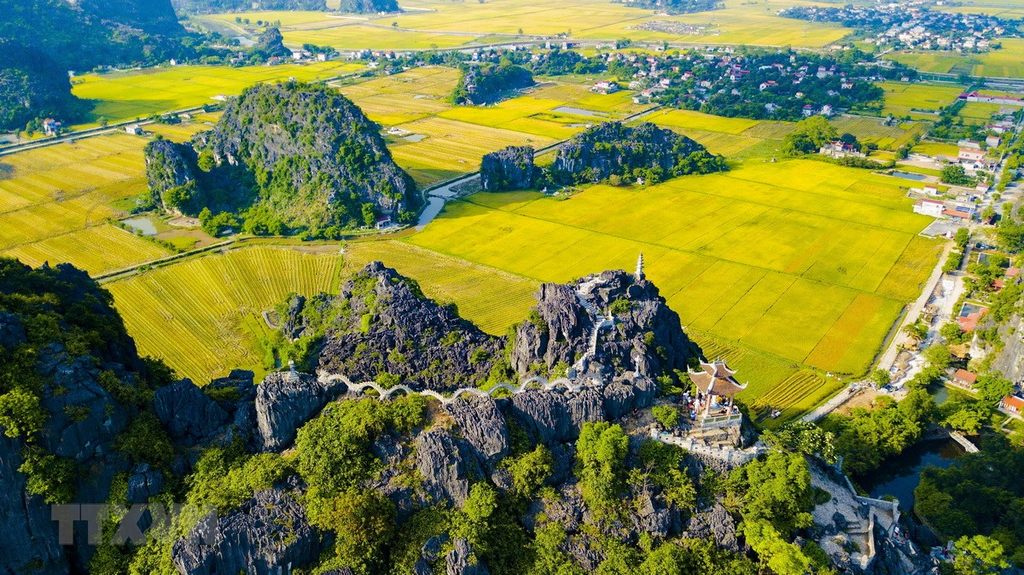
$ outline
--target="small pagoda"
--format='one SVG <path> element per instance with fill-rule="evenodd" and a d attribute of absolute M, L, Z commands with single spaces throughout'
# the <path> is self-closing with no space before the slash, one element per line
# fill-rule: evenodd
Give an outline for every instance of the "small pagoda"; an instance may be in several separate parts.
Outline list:
<path fill-rule="evenodd" d="M 721 427 L 731 425 L 739 425 L 742 420 L 742 414 L 734 403 L 734 396 L 746 388 L 746 384 L 741 384 L 735 377 L 735 370 L 729 368 L 724 360 L 715 360 L 708 362 L 700 362 L 701 369 L 697 371 L 688 370 L 688 376 L 695 385 L 698 391 L 696 401 L 697 420 L 700 427 Z"/>

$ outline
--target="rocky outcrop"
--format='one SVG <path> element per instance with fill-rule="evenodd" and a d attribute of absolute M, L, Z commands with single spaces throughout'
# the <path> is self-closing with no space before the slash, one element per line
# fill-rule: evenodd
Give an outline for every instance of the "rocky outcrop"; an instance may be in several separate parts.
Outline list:
<path fill-rule="evenodd" d="M 17 40 L 0 38 L 0 54 L 5 55 L 0 61 L 0 130 L 20 130 L 35 118 L 54 118 L 69 124 L 81 118 L 89 104 L 73 96 L 67 71 L 40 50 L 22 45 Z"/>
<path fill-rule="evenodd" d="M 651 406 L 658 392 L 658 384 L 648 377 L 640 375 L 630 378 L 619 376 L 603 388 L 603 404 L 606 417 L 611 420 L 617 420 L 633 410 Z"/>
<path fill-rule="evenodd" d="M 197 155 L 189 144 L 178 144 L 162 138 L 148 142 L 144 150 L 147 180 L 152 202 L 166 210 L 178 211 L 182 209 L 193 211 L 192 197 L 195 193 Z"/>
<path fill-rule="evenodd" d="M 0 347 L 10 350 L 24 343 L 26 336 L 22 323 L 17 315 L 0 312 Z"/>
<path fill-rule="evenodd" d="M 451 306 L 442 306 L 425 297 L 416 283 L 378 262 L 372 262 L 345 284 L 333 304 L 338 309 L 338 320 L 328 329 L 319 360 L 320 368 L 329 372 L 346 374 L 353 382 L 393 380 L 397 378 L 414 389 L 450 390 L 479 384 L 485 380 L 501 354 L 502 340 L 484 333 L 473 324 L 461 318 Z"/>
<path fill-rule="evenodd" d="M 469 542 L 463 538 L 459 538 L 454 541 L 452 550 L 446 555 L 445 559 L 446 575 L 491 575 L 486 565 L 478 559 Z"/>
<path fill-rule="evenodd" d="M 220 165 L 238 166 L 253 174 L 272 174 L 271 178 L 255 178 L 258 201 L 266 214 L 270 214 L 288 229 L 303 229 L 320 232 L 332 227 L 374 225 L 376 218 L 406 219 L 421 203 L 412 178 L 395 163 L 376 125 L 353 103 L 334 89 L 324 86 L 289 82 L 284 84 L 261 84 L 250 88 L 229 103 L 214 130 L 206 138 L 206 145 Z"/>
<path fill-rule="evenodd" d="M 532 187 L 535 173 L 534 156 L 534 149 L 530 146 L 510 146 L 500 150 L 484 155 L 481 161 L 480 174 L 481 186 L 484 191 L 492 192 L 528 189 Z"/>
<path fill-rule="evenodd" d="M 444 407 L 455 421 L 462 436 L 473 448 L 480 459 L 490 466 L 509 453 L 509 435 L 504 416 L 499 410 L 495 401 L 489 397 L 464 397 Z"/>
<path fill-rule="evenodd" d="M 547 444 L 574 440 L 578 434 L 578 429 L 574 428 L 572 418 L 566 398 L 562 393 L 554 391 L 532 391 L 515 395 L 511 400 L 510 414 L 520 426 L 539 442 Z"/>
<path fill-rule="evenodd" d="M 128 479 L 127 496 L 129 504 L 144 503 L 162 491 L 164 483 L 164 478 L 162 473 L 158 470 L 152 468 L 147 464 L 140 464 L 133 469 L 131 474 Z"/>
<path fill-rule="evenodd" d="M 376 13 L 387 13 L 400 11 L 400 8 L 396 0 L 341 0 L 339 10 L 343 12 L 365 13 L 369 14 Z"/>
<path fill-rule="evenodd" d="M 739 551 L 740 547 L 736 530 L 736 522 L 724 507 L 718 501 L 694 514 L 689 520 L 684 533 L 684 537 L 711 539 L 721 548 L 733 551 Z"/>
<path fill-rule="evenodd" d="M 483 63 L 478 65 L 468 65 L 463 67 L 461 79 L 452 96 L 452 101 L 459 105 L 477 105 L 494 103 L 508 97 L 516 91 L 534 85 L 532 74 L 526 69 L 517 65 L 504 63 L 500 64 Z"/>
<path fill-rule="evenodd" d="M 611 379 L 617 373 L 630 372 L 630 385 L 640 389 L 634 397 L 644 405 L 650 402 L 651 380 L 675 370 L 685 370 L 688 360 L 698 357 L 699 349 L 682 330 L 678 314 L 671 310 L 653 282 L 616 270 L 587 277 L 570 284 L 543 284 L 538 295 L 538 303 L 529 320 L 518 325 L 514 338 L 511 359 L 512 367 L 522 376 L 563 366 L 579 366 L 583 371 L 604 379 Z M 617 398 L 625 398 L 624 390 L 614 388 L 609 392 L 607 405 L 620 414 L 624 406 Z M 592 342 L 596 331 L 596 345 Z"/>
<path fill-rule="evenodd" d="M 278 490 L 268 490 L 257 493 L 237 510 L 219 519 L 215 514 L 208 515 L 184 537 L 175 542 L 172 549 L 172 562 L 179 572 L 185 575 L 204 575 L 244 573 L 268 575 L 281 573 L 284 567 L 294 568 L 306 566 L 317 560 L 322 547 L 321 536 L 310 524 L 301 505 L 285 492 Z"/>
<path fill-rule="evenodd" d="M 228 421 L 228 413 L 187 378 L 176 383 L 157 390 L 154 397 L 154 408 L 156 414 L 173 438 L 187 445 L 193 445 L 212 438 Z"/>
<path fill-rule="evenodd" d="M 68 567 L 63 550 L 57 538 L 57 524 L 52 521 L 50 506 L 44 504 L 40 498 L 28 495 L 25 491 L 25 476 L 18 472 L 18 468 L 22 463 L 20 442 L 9 438 L 0 431 L 0 487 L 5 495 L 0 498 L 0 573 L 8 574 L 27 573 L 31 572 L 46 575 L 68 573 Z"/>
<path fill-rule="evenodd" d="M 340 382 L 321 382 L 311 375 L 292 372 L 278 372 L 269 374 L 257 388 L 255 402 L 256 421 L 258 426 L 260 449 L 264 451 L 280 451 L 292 444 L 300 427 L 319 412 L 324 406 L 346 390 L 345 385 Z"/>
<path fill-rule="evenodd" d="M 418 436 L 415 442 L 416 468 L 423 480 L 423 489 L 433 501 L 448 501 L 460 507 L 468 495 L 471 483 L 483 477 L 484 475 L 470 447 L 444 429 L 433 429 Z"/>
<path fill-rule="evenodd" d="M 728 168 L 723 157 L 713 155 L 696 141 L 648 122 L 632 127 L 616 122 L 608 122 L 588 129 L 560 147 L 552 164 L 544 169 L 545 180 L 556 185 L 569 185 L 599 182 L 615 175 L 627 182 L 633 181 L 638 174 L 647 180 L 661 180 L 680 175 L 721 171 Z"/>
<path fill-rule="evenodd" d="M 283 43 L 283 37 L 280 31 L 277 27 L 269 27 L 259 35 L 253 48 L 253 52 L 260 55 L 263 59 L 280 58 L 290 58 L 292 54 L 291 50 L 285 47 Z"/>

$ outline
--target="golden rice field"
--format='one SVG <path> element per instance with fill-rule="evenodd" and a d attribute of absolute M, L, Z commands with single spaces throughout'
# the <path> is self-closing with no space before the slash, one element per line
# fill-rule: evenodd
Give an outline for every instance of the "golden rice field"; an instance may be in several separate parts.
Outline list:
<path fill-rule="evenodd" d="M 935 157 L 942 156 L 949 158 L 957 158 L 959 150 L 957 145 L 948 143 L 927 141 L 923 141 L 915 145 L 911 152 L 918 153 Z"/>
<path fill-rule="evenodd" d="M 958 115 L 968 124 L 986 124 L 993 116 L 1005 108 L 1014 111 L 1018 108 L 1013 107 L 1009 107 L 998 104 L 979 102 L 967 102 L 960 111 Z"/>
<path fill-rule="evenodd" d="M 728 174 L 681 178 L 643 189 L 596 186 L 563 202 L 537 195 L 480 195 L 450 205 L 438 220 L 408 240 L 418 246 L 538 281 L 562 281 L 611 267 L 630 268 L 638 252 L 644 252 L 649 273 L 690 331 L 775 359 L 792 370 L 804 367 L 849 374 L 864 373 L 905 303 L 914 298 L 936 262 L 940 245 L 916 235 L 930 220 L 911 213 L 904 191 L 890 178 L 818 162 L 795 160 L 773 164 L 748 162 Z M 756 374 L 749 374 L 750 379 L 775 384 Z M 624 217 L 606 217 L 624 211 Z"/>
<path fill-rule="evenodd" d="M 252 369 L 260 374 L 264 371 L 258 338 L 268 330 L 261 314 L 286 298 L 289 293 L 313 294 L 326 291 L 337 293 L 342 262 L 336 247 L 311 253 L 290 248 L 257 246 L 208 255 L 162 267 L 103 285 L 113 294 L 116 307 L 124 319 L 129 333 L 135 340 L 141 353 L 161 358 L 181 375 L 203 386 L 212 378 L 225 375 L 232 369 Z"/>
<path fill-rule="evenodd" d="M 966 73 L 975 76 L 1024 78 L 1024 39 L 1016 38 L 999 38 L 1002 48 L 983 53 L 964 55 L 951 52 L 903 52 L 886 55 L 886 57 L 925 72 L 954 73 Z"/>
<path fill-rule="evenodd" d="M 142 70 L 101 74 L 86 74 L 76 77 L 73 83 L 73 93 L 80 98 L 94 100 L 95 106 L 92 111 L 93 122 L 82 127 L 94 125 L 101 117 L 112 122 L 132 120 L 166 112 L 217 103 L 214 97 L 238 95 L 245 88 L 258 83 L 295 79 L 305 81 L 323 80 L 352 73 L 364 68 L 362 64 L 342 62 L 325 62 L 321 63 L 237 67 L 225 66 L 186 66 L 151 68 Z"/>
<path fill-rule="evenodd" d="M 31 264 L 70 262 L 95 274 L 113 270 L 169 254 L 166 249 L 105 222 L 125 214 L 121 205 L 140 194 L 146 187 L 142 151 L 147 139 L 125 134 L 112 134 L 20 153 L 0 158 L 0 164 L 8 166 L 0 177 L 0 253 L 19 257 Z"/>
<path fill-rule="evenodd" d="M 920 122 L 904 122 L 891 126 L 885 126 L 882 118 L 859 116 L 841 116 L 830 121 L 841 134 L 847 132 L 856 136 L 864 144 L 875 143 L 881 150 L 895 150 L 919 137 L 923 136 L 927 130 L 927 124 Z"/>
<path fill-rule="evenodd" d="M 883 114 L 901 117 L 909 115 L 913 118 L 936 119 L 935 112 L 944 107 L 954 103 L 963 90 L 962 86 L 950 84 L 924 83 L 884 82 L 879 84 L 885 92 Z"/>

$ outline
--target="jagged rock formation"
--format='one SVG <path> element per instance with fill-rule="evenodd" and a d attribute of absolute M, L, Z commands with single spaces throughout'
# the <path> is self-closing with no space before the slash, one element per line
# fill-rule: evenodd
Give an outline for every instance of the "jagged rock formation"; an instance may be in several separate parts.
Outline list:
<path fill-rule="evenodd" d="M 416 469 L 423 478 L 423 489 L 432 500 L 438 502 L 448 501 L 460 506 L 468 495 L 471 484 L 484 476 L 468 444 L 442 429 L 435 429 L 422 434 L 415 441 Z"/>
<path fill-rule="evenodd" d="M 187 144 L 179 144 L 163 139 L 157 139 L 148 143 L 143 151 L 146 165 L 146 174 L 152 203 L 170 211 L 184 211 L 195 212 L 195 206 L 204 203 L 201 198 L 195 198 L 196 190 L 196 169 L 197 157 L 193 148 Z"/>
<path fill-rule="evenodd" d="M 484 63 L 477 65 L 463 67 L 461 79 L 452 96 L 452 101 L 458 105 L 477 105 L 494 103 L 508 97 L 517 90 L 529 87 L 535 84 L 531 73 L 526 69 L 517 65 L 506 63 L 496 64 Z"/>
<path fill-rule="evenodd" d="M 292 54 L 291 50 L 285 47 L 283 43 L 283 37 L 280 31 L 277 27 L 269 27 L 259 35 L 253 48 L 253 52 L 258 54 L 263 58 L 268 60 L 275 57 L 282 58 L 290 58 Z"/>
<path fill-rule="evenodd" d="M 180 573 L 191 575 L 211 575 L 225 573 L 256 573 L 261 574 L 280 573 L 285 566 L 306 566 L 316 559 L 322 548 L 321 536 L 309 523 L 303 508 L 287 493 L 276 489 L 259 492 L 237 510 L 220 519 L 214 514 L 207 515 L 186 537 L 174 543 L 172 554 L 173 563 Z"/>
<path fill-rule="evenodd" d="M 492 465 L 509 453 L 510 439 L 504 416 L 498 408 L 494 399 L 487 397 L 475 397 L 471 398 L 462 398 L 446 406 L 446 411 L 455 421 L 464 439 L 476 450 L 476 455 L 485 463 Z"/>
<path fill-rule="evenodd" d="M 255 400 L 256 419 L 258 426 L 260 448 L 265 451 L 279 451 L 287 447 L 294 441 L 298 428 L 316 414 L 330 401 L 344 391 L 344 384 L 332 384 L 319 381 L 314 376 L 289 372 L 270 373 L 257 388 Z"/>
<path fill-rule="evenodd" d="M 190 446 L 210 439 L 228 422 L 228 414 L 214 401 L 190 381 L 186 379 L 159 389 L 154 396 L 154 407 L 157 416 L 175 439 Z"/>
<path fill-rule="evenodd" d="M 480 172 L 481 187 L 484 191 L 495 192 L 499 191 L 527 189 L 532 187 L 535 173 L 534 156 L 534 149 L 530 146 L 510 146 L 498 151 L 487 154 L 482 157 Z"/>
<path fill-rule="evenodd" d="M 632 127 L 616 122 L 608 122 L 588 129 L 560 147 L 553 163 L 545 169 L 545 179 L 556 185 L 568 185 L 599 182 L 615 175 L 626 181 L 641 179 L 648 181 L 658 181 L 681 175 L 710 173 L 728 169 L 723 157 L 712 154 L 696 141 L 648 122 Z"/>
<path fill-rule="evenodd" d="M 417 284 L 377 261 L 369 264 L 343 286 L 333 305 L 337 312 L 337 319 L 328 329 L 319 361 L 320 368 L 332 373 L 343 373 L 356 383 L 369 380 L 394 382 L 395 376 L 414 389 L 450 390 L 483 382 L 500 356 L 501 339 L 486 334 L 460 316 L 450 306 L 441 306 L 425 297 Z"/>
<path fill-rule="evenodd" d="M 490 575 L 490 572 L 485 564 L 480 561 L 476 556 L 471 546 L 467 540 L 463 538 L 459 538 L 454 541 L 453 549 L 445 556 L 446 575 Z"/>
<path fill-rule="evenodd" d="M 251 10 L 324 11 L 328 9 L 324 0 L 195 0 L 170 0 L 177 13 L 213 13 Z"/>
<path fill-rule="evenodd" d="M 341 0 L 339 10 L 342 12 L 367 13 L 398 12 L 400 8 L 396 0 Z"/>
<path fill-rule="evenodd" d="M 618 371 L 630 371 L 643 378 L 653 379 L 663 375 L 671 375 L 674 370 L 685 370 L 689 360 L 698 357 L 699 349 L 683 332 L 678 315 L 669 308 L 655 285 L 643 277 L 632 276 L 622 271 L 608 271 L 567 284 L 543 284 L 538 295 L 538 303 L 529 320 L 518 325 L 512 344 L 511 364 L 520 375 L 553 370 L 557 367 L 562 370 L 573 369 L 580 374 L 592 373 L 609 379 Z M 619 393 L 611 390 L 612 397 Z"/>
<path fill-rule="evenodd" d="M 19 397 L 18 406 L 38 405 L 38 410 L 13 410 L 7 402 L 0 430 L 0 489 L 5 495 L 0 506 L 0 573 L 23 573 L 31 567 L 42 573 L 65 573 L 71 563 L 57 539 L 57 523 L 50 520 L 49 504 L 73 501 L 105 502 L 115 475 L 129 472 L 133 458 L 115 446 L 138 412 L 136 398 L 146 393 L 148 373 L 113 306 L 111 296 L 84 273 L 66 264 L 32 269 L 13 260 L 0 258 L 0 396 Z M 70 553 L 79 568 L 91 558 L 94 548 L 78 540 Z M 13 422 L 16 428 L 3 428 Z"/>

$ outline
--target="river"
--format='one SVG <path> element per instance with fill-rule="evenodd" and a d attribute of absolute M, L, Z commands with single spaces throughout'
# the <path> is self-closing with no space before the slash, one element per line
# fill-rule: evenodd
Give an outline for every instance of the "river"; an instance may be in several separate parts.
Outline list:
<path fill-rule="evenodd" d="M 914 501 L 913 493 L 919 482 L 920 471 L 929 466 L 946 468 L 965 453 L 962 447 L 951 439 L 939 439 L 919 442 L 907 449 L 899 456 L 889 459 L 867 477 L 857 478 L 860 486 L 868 492 L 871 497 L 879 498 L 888 495 L 898 498 L 902 512 L 908 513 L 912 510 Z"/>

